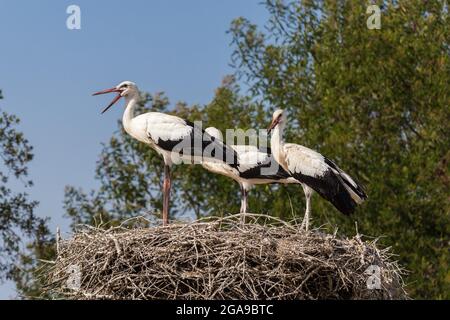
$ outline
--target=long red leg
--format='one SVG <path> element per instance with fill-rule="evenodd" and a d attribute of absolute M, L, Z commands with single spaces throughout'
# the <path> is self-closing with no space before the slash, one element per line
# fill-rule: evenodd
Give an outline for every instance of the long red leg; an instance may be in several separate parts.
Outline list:
<path fill-rule="evenodd" d="M 164 174 L 165 172 L 164 181 L 164 187 L 163 194 L 164 192 L 163 207 L 163 225 L 165 226 L 169 224 L 169 214 L 170 194 L 171 186 L 170 167 L 166 164 L 165 167 Z"/>

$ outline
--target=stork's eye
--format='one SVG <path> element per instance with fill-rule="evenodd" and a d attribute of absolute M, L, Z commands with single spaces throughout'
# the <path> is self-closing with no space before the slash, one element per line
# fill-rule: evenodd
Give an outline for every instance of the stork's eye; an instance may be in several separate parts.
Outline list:
<path fill-rule="evenodd" d="M 122 88 L 127 88 L 128 86 L 129 85 L 125 84 L 120 87 Z"/>

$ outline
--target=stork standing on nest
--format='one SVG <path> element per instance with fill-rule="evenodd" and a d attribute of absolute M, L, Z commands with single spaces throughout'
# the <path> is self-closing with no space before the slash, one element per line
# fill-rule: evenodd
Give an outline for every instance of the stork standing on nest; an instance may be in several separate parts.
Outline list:
<path fill-rule="evenodd" d="M 368 197 L 363 188 L 333 162 L 317 152 L 301 145 L 284 142 L 283 133 L 287 122 L 287 118 L 283 110 L 278 110 L 274 112 L 272 122 L 268 130 L 272 133 L 271 142 L 271 146 L 274 158 L 291 176 L 301 183 L 306 185 L 317 192 L 325 199 L 332 203 L 339 211 L 346 215 L 352 214 L 355 210 L 356 206 L 362 203 Z M 303 224 L 308 230 L 310 213 L 311 211 L 310 200 L 312 193 L 305 190 L 306 200 L 306 210 Z"/>
<path fill-rule="evenodd" d="M 235 168 L 224 162 L 213 162 L 206 160 L 202 163 L 203 167 L 209 171 L 218 174 L 226 176 L 234 180 L 240 185 L 241 193 L 241 204 L 240 213 L 247 213 L 247 207 L 248 193 L 254 185 L 281 183 L 298 183 L 296 179 L 292 178 L 282 167 L 278 165 L 274 166 L 275 170 L 270 167 L 274 161 L 271 155 L 258 149 L 256 146 L 248 145 L 230 145 L 238 155 L 239 159 L 239 167 Z M 211 136 L 218 140 L 222 141 L 222 134 L 217 128 L 209 127 L 205 131 Z"/>
<path fill-rule="evenodd" d="M 134 111 L 140 100 L 140 94 L 138 88 L 135 83 L 129 81 L 125 81 L 113 88 L 94 93 L 93 95 L 98 95 L 110 93 L 115 93 L 119 94 L 113 100 L 102 112 L 104 113 L 123 97 L 125 100 L 126 106 L 122 121 L 125 131 L 131 136 L 139 141 L 145 143 L 158 152 L 164 159 L 163 215 L 163 225 L 169 224 L 169 210 L 171 183 L 170 169 L 173 163 L 179 163 L 183 161 L 196 161 L 201 162 L 204 156 L 209 157 L 209 161 L 214 162 L 227 162 L 232 167 L 237 167 L 237 155 L 234 150 L 228 147 L 220 141 L 217 141 L 192 123 L 181 118 L 175 116 L 157 112 L 151 112 L 135 116 Z M 203 151 L 208 147 L 212 147 L 215 150 L 219 150 L 222 152 L 214 152 L 209 155 Z"/>

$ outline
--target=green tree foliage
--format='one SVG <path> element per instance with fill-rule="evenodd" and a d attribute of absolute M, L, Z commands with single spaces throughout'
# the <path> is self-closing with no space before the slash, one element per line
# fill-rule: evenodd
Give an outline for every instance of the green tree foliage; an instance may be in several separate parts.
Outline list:
<path fill-rule="evenodd" d="M 199 120 L 223 130 L 227 128 L 265 128 L 270 120 L 272 109 L 280 107 L 289 110 L 290 122 L 286 139 L 315 149 L 327 155 L 366 186 L 370 199 L 350 218 L 342 216 L 329 204 L 316 196 L 313 200 L 313 222 L 315 226 L 325 225 L 332 230 L 338 225 L 341 233 L 350 235 L 355 232 L 355 219 L 362 234 L 381 237 L 382 246 L 391 246 L 409 272 L 410 294 L 416 298 L 450 298 L 448 265 L 449 261 L 448 247 L 450 230 L 449 203 L 449 86 L 450 70 L 447 13 L 443 1 L 382 2 L 382 30 L 367 30 L 366 1 L 315 1 L 289 2 L 269 0 L 264 3 L 271 16 L 264 29 L 243 18 L 234 20 L 230 29 L 234 51 L 232 59 L 239 80 L 248 87 L 248 97 L 242 94 L 238 84 L 233 77 L 226 77 L 210 103 L 204 106 L 189 106 L 181 103 L 170 109 L 168 100 L 163 95 L 145 96 L 140 112 L 154 110 L 172 113 L 193 121 Z M 87 193 L 69 186 L 66 191 L 66 211 L 74 224 L 81 223 L 111 225 L 137 215 L 157 216 L 162 206 L 162 160 L 156 153 L 126 135 L 119 123 L 119 129 L 104 148 L 98 163 L 96 175 L 101 184 L 99 190 Z M 240 195 L 236 184 L 229 179 L 211 174 L 198 165 L 175 166 L 172 205 L 172 217 L 221 215 L 238 212 Z M 288 186 L 261 186 L 252 191 L 249 204 L 252 211 L 271 214 L 287 219 L 303 216 L 304 198 L 300 186 Z"/>
<path fill-rule="evenodd" d="M 45 220 L 40 220 L 33 233 L 33 241 L 27 243 L 26 248 L 18 256 L 10 277 L 14 281 L 18 295 L 24 299 L 36 299 L 49 298 L 46 294 L 43 293 L 44 279 L 46 269 L 50 266 L 48 262 L 53 260 L 56 255 L 55 237 L 50 232 Z"/>
<path fill-rule="evenodd" d="M 309 1 L 295 2 L 267 1 L 266 6 L 271 13 L 267 32 L 263 32 L 244 18 L 235 19 L 231 29 L 236 50 L 233 59 L 240 75 L 250 87 L 256 100 L 263 101 L 269 106 L 280 107 L 290 110 L 291 129 L 288 136 L 290 141 L 297 142 L 314 148 L 334 159 L 345 169 L 367 186 L 369 199 L 355 217 L 358 221 L 360 232 L 371 235 L 385 235 L 383 242 L 394 247 L 404 265 L 410 270 L 411 293 L 413 297 L 431 298 L 450 298 L 448 265 L 449 261 L 448 247 L 450 230 L 449 203 L 449 103 L 450 63 L 448 9 L 443 1 L 382 1 L 382 30 L 368 30 L 366 26 L 366 2 L 354 1 Z M 314 201 L 313 211 L 317 222 L 337 223 L 347 232 L 351 231 L 351 220 L 332 213 L 325 201 Z"/>
<path fill-rule="evenodd" d="M 27 255 L 27 250 L 22 247 L 28 241 L 34 241 L 30 245 L 30 249 L 36 245 L 39 241 L 37 236 L 43 232 L 46 232 L 45 220 L 39 218 L 35 216 L 34 212 L 37 202 L 29 200 L 27 194 L 23 192 L 14 192 L 10 186 L 13 182 L 17 185 L 22 184 L 24 188 L 32 187 L 32 181 L 28 179 L 28 164 L 33 158 L 32 147 L 21 132 L 17 131 L 16 127 L 19 123 L 19 119 L 15 116 L 7 113 L 0 108 L 0 280 L 11 279 L 16 280 L 21 272 L 19 261 Z M 0 92 L 0 99 L 2 99 L 1 90 Z"/>

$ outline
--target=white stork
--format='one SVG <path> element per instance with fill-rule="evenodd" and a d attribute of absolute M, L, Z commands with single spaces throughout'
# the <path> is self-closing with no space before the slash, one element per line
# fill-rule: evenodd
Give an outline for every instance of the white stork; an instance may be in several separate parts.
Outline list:
<path fill-rule="evenodd" d="M 286 184 L 289 183 L 298 183 L 298 181 L 291 177 L 280 165 L 273 166 L 274 170 L 270 167 L 274 161 L 271 155 L 258 149 L 256 146 L 246 145 L 230 145 L 238 155 L 239 161 L 238 168 L 233 167 L 226 163 L 222 162 L 212 162 L 205 159 L 202 164 L 204 168 L 211 172 L 229 177 L 234 180 L 240 185 L 241 193 L 241 204 L 240 213 L 247 213 L 247 203 L 248 193 L 254 185 L 280 183 Z M 217 128 L 209 127 L 205 131 L 211 136 L 218 140 L 222 141 L 222 134 Z"/>
<path fill-rule="evenodd" d="M 298 181 L 310 187 L 335 206 L 341 212 L 346 215 L 353 214 L 357 205 L 362 203 L 368 197 L 362 187 L 357 183 L 334 163 L 319 153 L 303 146 L 297 144 L 285 143 L 283 139 L 283 132 L 286 126 L 287 118 L 283 110 L 278 110 L 274 112 L 272 122 L 268 130 L 272 133 L 271 142 L 271 146 L 274 158 L 290 175 Z M 309 223 L 310 194 L 305 191 L 307 203 L 307 208 L 304 219 L 306 229 L 308 229 Z"/>
<path fill-rule="evenodd" d="M 126 106 L 122 121 L 125 131 L 131 136 L 139 141 L 145 143 L 162 155 L 165 163 L 164 169 L 163 206 L 163 225 L 169 224 L 169 209 L 171 182 L 170 169 L 173 163 L 180 163 L 183 161 L 202 161 L 206 147 L 221 151 L 204 156 L 210 157 L 209 161 L 228 162 L 231 167 L 236 167 L 238 162 L 236 153 L 220 141 L 216 141 L 202 130 L 190 122 L 175 116 L 157 112 L 151 112 L 135 116 L 133 111 L 140 100 L 140 94 L 138 88 L 135 83 L 129 81 L 125 81 L 113 88 L 94 93 L 93 95 L 97 95 L 109 93 L 119 93 L 114 99 L 102 112 L 104 113 L 123 97 L 126 103 Z"/>

